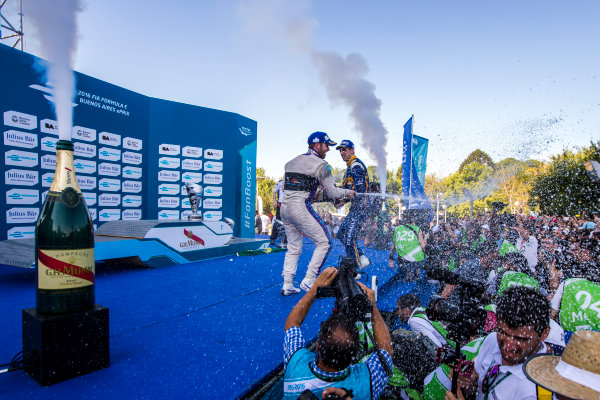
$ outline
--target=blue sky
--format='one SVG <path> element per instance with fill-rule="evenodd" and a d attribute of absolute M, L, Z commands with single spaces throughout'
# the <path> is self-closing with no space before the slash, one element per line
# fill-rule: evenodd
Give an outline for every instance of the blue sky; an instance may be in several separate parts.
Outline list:
<path fill-rule="evenodd" d="M 366 60 L 369 70 L 365 78 L 376 86 L 375 94 L 381 101 L 380 118 L 387 130 L 387 169 L 396 169 L 401 163 L 402 125 L 414 113 L 416 134 L 429 138 L 428 171 L 443 177 L 454 171 L 471 151 L 480 147 L 497 161 L 505 157 L 544 159 L 566 147 L 586 145 L 600 136 L 600 1 L 512 1 L 495 2 L 473 1 L 381 1 L 231 0 L 211 1 L 104 0 L 88 2 L 79 19 L 79 39 L 73 69 L 146 95 L 239 113 L 258 121 L 258 165 L 274 178 L 282 176 L 284 163 L 305 150 L 307 135 L 315 130 L 326 130 L 334 140 L 351 139 L 357 144 L 356 154 L 370 165 L 374 161 L 361 144 L 368 139 L 355 130 L 347 105 L 331 102 L 308 55 L 293 45 L 283 33 L 287 22 L 298 17 L 311 24 L 306 36 L 314 50 L 334 51 L 344 57 L 357 52 Z M 25 2 L 26 52 L 40 54 L 32 26 L 28 26 L 27 8 L 32 2 Z M 333 166 L 344 167 L 339 154 L 333 150 L 326 157 Z"/>

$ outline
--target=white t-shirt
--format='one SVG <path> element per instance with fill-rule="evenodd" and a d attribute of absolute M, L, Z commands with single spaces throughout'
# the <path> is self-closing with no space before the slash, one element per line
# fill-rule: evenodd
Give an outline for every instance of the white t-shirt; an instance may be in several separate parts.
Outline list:
<path fill-rule="evenodd" d="M 408 323 L 412 331 L 422 334 L 427 337 L 438 347 L 447 346 L 447 342 L 445 339 L 435 328 L 429 321 L 423 318 L 419 317 L 412 317 L 416 313 L 425 313 L 424 308 L 416 308 L 412 313 L 409 318 Z"/>
<path fill-rule="evenodd" d="M 525 256 L 528 262 L 530 268 L 535 274 L 535 268 L 538 263 L 538 241 L 534 236 L 530 235 L 528 241 L 524 241 L 522 237 L 517 238 L 516 246 L 520 253 Z"/>
<path fill-rule="evenodd" d="M 496 365 L 500 365 L 499 371 L 494 381 L 491 385 L 491 389 L 488 394 L 488 400 L 537 400 L 537 385 L 528 379 L 523 372 L 523 363 L 512 366 L 502 366 L 502 359 L 497 339 L 497 333 L 494 332 L 487 336 L 481 346 L 478 354 L 475 360 L 475 370 L 479 376 L 478 385 L 477 400 L 482 400 L 485 396 L 482 390 L 482 383 L 490 369 Z M 542 341 L 542 345 L 538 353 L 547 353 L 547 347 Z"/>
<path fill-rule="evenodd" d="M 277 193 L 277 201 L 280 202 L 282 201 L 284 192 L 284 184 L 283 180 L 279 180 L 275 185 L 273 189 L 273 193 Z"/>

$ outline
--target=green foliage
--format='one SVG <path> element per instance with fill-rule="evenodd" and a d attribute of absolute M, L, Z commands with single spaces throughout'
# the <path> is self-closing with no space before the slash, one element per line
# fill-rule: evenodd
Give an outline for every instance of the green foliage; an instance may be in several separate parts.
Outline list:
<path fill-rule="evenodd" d="M 481 164 L 487 165 L 489 167 L 493 170 L 496 168 L 495 164 L 489 155 L 485 152 L 479 149 L 476 149 L 468 155 L 459 167 L 459 172 L 462 172 L 465 167 L 470 164 L 474 162 Z"/>
<path fill-rule="evenodd" d="M 275 208 L 273 204 L 273 188 L 276 184 L 275 180 L 271 178 L 266 176 L 264 168 L 258 167 L 256 171 L 257 182 L 256 186 L 257 188 L 257 195 L 261 197 L 263 202 L 263 212 L 268 215 L 270 212 L 275 213 Z"/>
<path fill-rule="evenodd" d="M 586 172 L 584 162 L 590 160 L 600 161 L 600 142 L 592 143 L 587 147 L 579 148 L 575 151 L 565 150 L 560 154 L 553 157 L 546 170 L 534 179 L 531 192 L 530 207 L 539 207 L 542 213 L 552 215 L 574 215 L 579 214 L 583 211 L 600 211 L 600 183 L 594 182 Z"/>

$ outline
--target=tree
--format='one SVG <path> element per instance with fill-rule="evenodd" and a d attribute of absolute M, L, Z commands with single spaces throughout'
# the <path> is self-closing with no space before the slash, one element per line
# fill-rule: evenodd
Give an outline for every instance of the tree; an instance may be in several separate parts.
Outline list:
<path fill-rule="evenodd" d="M 488 154 L 479 149 L 476 149 L 468 155 L 459 167 L 459 172 L 463 171 L 464 167 L 473 162 L 475 162 L 489 166 L 492 170 L 496 170 L 496 165 Z"/>
<path fill-rule="evenodd" d="M 256 171 L 257 186 L 257 195 L 260 196 L 263 202 L 263 212 L 268 215 L 270 212 L 275 213 L 275 208 L 273 205 L 273 194 L 272 196 L 273 188 L 276 183 L 274 179 L 267 177 L 265 173 L 265 169 L 258 167 Z"/>

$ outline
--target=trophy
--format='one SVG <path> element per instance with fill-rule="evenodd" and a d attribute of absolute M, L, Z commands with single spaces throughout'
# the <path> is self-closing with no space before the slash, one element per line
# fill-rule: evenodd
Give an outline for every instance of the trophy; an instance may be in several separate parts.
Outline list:
<path fill-rule="evenodd" d="M 186 182 L 185 186 L 188 194 L 192 211 L 192 214 L 188 215 L 188 219 L 191 220 L 202 220 L 202 216 L 198 214 L 198 197 L 195 190 L 194 191 L 194 186 L 192 183 Z"/>

